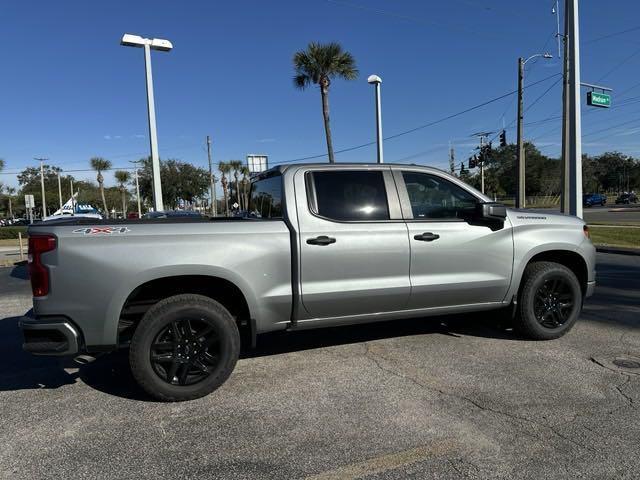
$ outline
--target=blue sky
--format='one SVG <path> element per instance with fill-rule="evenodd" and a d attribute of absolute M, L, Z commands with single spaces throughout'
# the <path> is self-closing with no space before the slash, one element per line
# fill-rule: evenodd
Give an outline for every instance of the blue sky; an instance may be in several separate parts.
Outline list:
<path fill-rule="evenodd" d="M 562 71 L 555 40 L 556 21 L 550 0 L 451 0 L 438 2 L 374 0 L 222 1 L 65 1 L 1 2 L 0 11 L 3 74 L 0 78 L 0 157 L 6 160 L 6 173 L 36 164 L 32 156 L 50 157 L 50 163 L 68 170 L 87 169 L 89 157 L 98 155 L 110 159 L 117 168 L 148 154 L 148 139 L 142 50 L 118 46 L 123 32 L 171 39 L 175 49 L 169 53 L 153 52 L 153 66 L 161 158 L 176 158 L 206 166 L 205 135 L 212 135 L 214 161 L 245 158 L 246 153 L 268 153 L 271 164 L 326 153 L 319 94 L 315 87 L 303 92 L 293 89 L 291 55 L 310 41 L 338 41 L 355 56 L 361 77 L 354 82 L 335 81 L 330 94 L 332 127 L 336 151 L 375 139 L 373 92 L 365 78 L 374 72 L 382 77 L 383 127 L 385 137 L 420 126 L 516 89 L 517 58 L 546 50 L 557 58 L 527 63 L 526 83 L 533 83 Z M 611 5 L 585 0 L 581 2 L 582 81 L 614 87 L 613 106 L 609 111 L 583 106 L 584 151 L 591 154 L 613 149 L 640 156 L 640 90 L 640 4 L 631 0 L 620 0 Z M 385 142 L 385 160 L 447 166 L 448 142 L 454 143 L 458 160 L 466 160 L 475 140 L 469 136 L 479 130 L 498 130 L 515 120 L 515 95 L 478 110 Z M 561 85 L 557 75 L 526 90 L 526 137 L 535 141 L 548 154 L 559 154 L 560 130 L 560 115 Z M 375 161 L 374 146 L 336 155 L 338 161 Z M 4 174 L 0 182 L 16 185 L 15 176 Z M 76 178 L 95 178 L 92 172 L 75 172 Z M 507 132 L 509 142 L 515 141 L 513 126 Z M 106 174 L 107 184 L 113 184 L 112 174 Z"/>

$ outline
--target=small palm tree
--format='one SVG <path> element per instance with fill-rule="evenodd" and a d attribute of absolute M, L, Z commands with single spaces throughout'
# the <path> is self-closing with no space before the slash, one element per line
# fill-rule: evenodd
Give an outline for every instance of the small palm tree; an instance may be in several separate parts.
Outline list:
<path fill-rule="evenodd" d="M 229 208 L 228 187 L 228 181 L 226 175 L 230 173 L 232 167 L 228 163 L 224 162 L 219 162 L 218 168 L 222 175 L 220 180 L 223 190 L 225 215 L 229 217 Z"/>
<path fill-rule="evenodd" d="M 7 194 L 8 196 L 8 201 L 9 215 L 12 219 L 13 218 L 12 207 L 12 196 L 15 194 L 16 190 L 14 187 L 6 187 Z"/>
<path fill-rule="evenodd" d="M 122 196 L 122 206 L 123 218 L 126 218 L 127 209 L 126 208 L 126 191 L 125 184 L 131 180 L 131 175 L 129 171 L 119 170 L 114 173 L 116 179 L 119 184 L 119 188 Z"/>
<path fill-rule="evenodd" d="M 240 196 L 239 181 L 239 170 L 243 167 L 242 161 L 238 160 L 232 160 L 228 162 L 230 166 L 233 171 L 235 181 L 236 201 L 239 205 L 239 208 L 242 209 L 242 201 Z"/>
<path fill-rule="evenodd" d="M 244 165 L 240 168 L 240 172 L 243 176 L 241 182 L 243 194 L 244 204 L 244 209 L 248 211 L 249 205 L 249 191 L 250 183 L 248 178 L 250 173 L 248 166 Z"/>
<path fill-rule="evenodd" d="M 105 198 L 104 189 L 104 178 L 101 172 L 110 169 L 112 165 L 110 161 L 101 157 L 94 157 L 90 159 L 90 164 L 92 168 L 98 172 L 97 176 L 97 180 L 103 204 L 105 216 L 108 218 L 108 210 Z"/>
<path fill-rule="evenodd" d="M 329 119 L 329 102 L 328 98 L 329 88 L 333 79 L 337 77 L 347 80 L 353 80 L 357 78 L 358 74 L 354 58 L 349 52 L 343 51 L 342 47 L 337 43 L 320 44 L 312 41 L 306 49 L 294 53 L 293 62 L 295 71 L 294 84 L 299 89 L 304 89 L 311 84 L 319 85 L 322 99 L 323 114 L 329 162 L 335 163 Z"/>

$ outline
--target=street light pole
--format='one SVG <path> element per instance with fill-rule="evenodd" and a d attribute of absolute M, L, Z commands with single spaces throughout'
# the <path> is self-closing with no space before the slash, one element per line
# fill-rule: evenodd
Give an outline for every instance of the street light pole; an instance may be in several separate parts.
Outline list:
<path fill-rule="evenodd" d="M 136 165 L 135 170 L 135 175 L 136 193 L 138 212 L 138 218 L 141 218 L 142 215 L 141 210 L 141 203 L 139 186 L 138 173 L 138 168 L 137 163 L 138 165 L 139 161 L 130 161 L 130 163 L 132 163 Z"/>
<path fill-rule="evenodd" d="M 152 178 L 153 186 L 154 210 L 159 211 L 164 210 L 163 203 L 158 149 L 156 121 L 154 99 L 150 51 L 149 43 L 145 43 L 144 48 L 147 99 L 151 157 L 152 157 Z"/>
<path fill-rule="evenodd" d="M 42 217 L 43 219 L 47 216 L 46 207 L 45 193 L 44 178 L 44 173 L 43 162 L 49 159 L 45 158 L 34 157 L 35 160 L 40 161 L 40 170 L 41 184 L 42 206 Z"/>
<path fill-rule="evenodd" d="M 384 163 L 383 154 L 383 146 L 381 112 L 381 103 L 380 88 L 382 81 L 380 77 L 376 75 L 372 75 L 368 77 L 368 83 L 375 85 L 376 122 L 377 151 L 377 163 Z"/>
<path fill-rule="evenodd" d="M 524 140 L 523 133 L 523 119 L 524 115 L 523 102 L 524 67 L 527 62 L 533 58 L 542 57 L 546 59 L 553 58 L 548 52 L 543 54 L 535 54 L 526 59 L 521 56 L 518 60 L 518 102 L 517 125 L 517 174 L 518 176 L 516 202 L 516 208 L 524 208 L 526 205 L 526 191 L 525 180 L 526 176 Z"/>
<path fill-rule="evenodd" d="M 209 134 L 206 137 L 208 160 L 209 167 L 210 187 L 211 214 L 215 218 L 217 208 L 216 203 L 215 186 L 214 181 L 214 177 L 212 169 L 211 146 L 211 140 Z"/>
<path fill-rule="evenodd" d="M 143 38 L 137 35 L 125 34 L 121 40 L 121 45 L 126 46 L 143 47 L 145 60 L 145 70 L 148 112 L 149 134 L 152 165 L 152 186 L 154 205 L 154 210 L 159 211 L 164 210 L 162 195 L 157 137 L 157 133 L 154 98 L 151 62 L 150 50 L 170 51 L 173 47 L 171 43 L 167 40 L 161 39 L 151 39 Z"/>

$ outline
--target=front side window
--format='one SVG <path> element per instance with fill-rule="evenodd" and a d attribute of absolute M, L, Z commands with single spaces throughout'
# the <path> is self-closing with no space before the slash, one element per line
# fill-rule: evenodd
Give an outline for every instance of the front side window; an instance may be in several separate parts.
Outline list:
<path fill-rule="evenodd" d="M 383 173 L 379 171 L 356 171 L 338 170 L 336 171 L 325 171 L 309 172 L 307 184 L 310 190 L 310 204 L 313 212 L 329 219 L 341 221 L 377 221 L 389 219 L 389 211 Z"/>
<path fill-rule="evenodd" d="M 251 186 L 249 204 L 249 215 L 256 218 L 263 218 L 267 219 L 276 218 L 282 218 L 283 214 L 282 203 L 282 178 L 280 174 L 274 175 L 254 181 Z"/>
<path fill-rule="evenodd" d="M 447 180 L 434 175 L 406 171 L 402 173 L 409 198 L 414 219 L 441 219 L 445 220 L 460 219 L 467 219 L 474 213 L 477 200 L 473 195 L 457 185 Z"/>

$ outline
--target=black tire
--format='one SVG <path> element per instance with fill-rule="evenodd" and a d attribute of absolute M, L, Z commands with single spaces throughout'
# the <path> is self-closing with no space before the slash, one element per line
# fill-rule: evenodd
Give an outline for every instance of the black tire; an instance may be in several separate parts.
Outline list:
<path fill-rule="evenodd" d="M 582 308 L 582 291 L 578 280 L 573 272 L 563 265 L 557 263 L 541 261 L 532 263 L 527 266 L 524 273 L 519 295 L 517 312 L 514 321 L 514 326 L 520 333 L 528 338 L 536 340 L 546 340 L 559 338 L 569 331 L 577 321 Z"/>
<path fill-rule="evenodd" d="M 131 342 L 129 360 L 133 376 L 142 389 L 156 399 L 163 401 L 182 401 L 196 399 L 207 395 L 222 385 L 233 371 L 240 352 L 240 335 L 234 318 L 221 304 L 205 296 L 190 294 L 184 294 L 167 298 L 157 303 L 147 311 L 136 329 Z"/>

